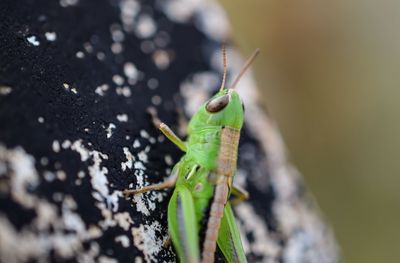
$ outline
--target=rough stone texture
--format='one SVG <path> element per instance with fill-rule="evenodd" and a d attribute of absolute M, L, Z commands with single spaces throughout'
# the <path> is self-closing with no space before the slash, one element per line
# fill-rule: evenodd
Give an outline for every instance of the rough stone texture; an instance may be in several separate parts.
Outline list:
<path fill-rule="evenodd" d="M 143 1 L 130 0 L 88 1 L 79 0 L 41 1 L 28 0 L 24 1 L 0 0 L 0 262 L 172 262 L 176 260 L 172 248 L 167 249 L 162 246 L 167 237 L 166 212 L 170 191 L 151 192 L 126 201 L 122 196 L 122 190 L 162 181 L 182 154 L 153 127 L 144 110 L 151 105 L 158 107 L 160 118 L 177 130 L 181 130 L 178 113 L 180 109 L 188 116 L 219 87 L 221 74 L 220 42 L 228 38 L 228 26 L 224 13 L 214 1 L 177 0 Z M 284 147 L 273 123 L 257 106 L 257 93 L 251 77 L 247 75 L 240 84 L 239 90 L 246 106 L 246 122 L 240 143 L 237 181 L 251 193 L 250 200 L 234 207 L 249 262 L 338 262 L 338 253 L 331 232 L 322 221 L 297 172 L 285 159 Z M 235 75 L 242 62 L 233 49 L 228 49 L 230 75 Z"/>

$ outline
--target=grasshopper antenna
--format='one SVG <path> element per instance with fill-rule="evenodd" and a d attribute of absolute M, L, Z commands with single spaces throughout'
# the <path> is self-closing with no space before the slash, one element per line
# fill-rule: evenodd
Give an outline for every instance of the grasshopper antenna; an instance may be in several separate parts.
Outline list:
<path fill-rule="evenodd" d="M 260 49 L 257 48 L 249 58 L 248 58 L 243 67 L 234 81 L 231 87 L 231 89 L 234 89 L 244 74 L 251 65 L 257 56 L 260 52 Z"/>
<path fill-rule="evenodd" d="M 227 70 L 227 63 L 226 48 L 224 43 L 222 43 L 221 46 L 222 51 L 223 55 L 223 76 L 221 85 L 220 90 L 221 92 L 224 89 L 226 80 Z"/>

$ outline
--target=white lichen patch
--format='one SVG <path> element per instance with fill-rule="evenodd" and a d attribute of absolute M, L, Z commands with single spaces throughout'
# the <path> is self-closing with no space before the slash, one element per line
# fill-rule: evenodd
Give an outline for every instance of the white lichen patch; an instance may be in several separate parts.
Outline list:
<path fill-rule="evenodd" d="M 141 131 L 140 129 L 140 136 L 143 138 L 148 139 L 150 137 L 147 131 L 142 129 Z"/>
<path fill-rule="evenodd" d="M 173 160 L 171 156 L 171 155 L 168 154 L 164 156 L 165 163 L 169 166 L 171 166 L 173 164 Z"/>
<path fill-rule="evenodd" d="M 60 150 L 60 144 L 58 140 L 54 140 L 52 144 L 52 148 L 54 152 L 59 152 Z"/>
<path fill-rule="evenodd" d="M 118 261 L 116 259 L 112 258 L 103 255 L 99 257 L 99 261 L 97 262 L 102 263 L 118 263 Z"/>
<path fill-rule="evenodd" d="M 85 231 L 86 229 L 84 221 L 82 219 L 77 213 L 73 212 L 73 210 L 76 210 L 77 206 L 75 202 L 71 196 L 66 196 L 62 204 L 62 209 L 63 221 L 66 229 L 77 233 L 81 233 Z"/>
<path fill-rule="evenodd" d="M 122 28 L 120 24 L 115 23 L 110 26 L 110 31 L 112 39 L 115 42 L 122 42 L 125 38 L 124 31 L 123 33 Z"/>
<path fill-rule="evenodd" d="M 138 139 L 135 139 L 133 144 L 133 148 L 139 148 L 141 145 Z"/>
<path fill-rule="evenodd" d="M 131 32 L 134 30 L 135 20 L 136 17 L 140 10 L 140 6 L 138 2 L 135 0 L 123 0 L 121 1 L 120 2 L 120 7 L 121 13 L 120 18 L 123 24 L 124 31 Z"/>
<path fill-rule="evenodd" d="M 151 100 L 152 103 L 157 106 L 161 104 L 162 102 L 162 98 L 160 96 L 156 95 L 152 97 Z"/>
<path fill-rule="evenodd" d="M 135 162 L 134 163 L 134 168 L 140 170 L 145 170 L 146 169 L 141 161 L 137 161 Z"/>
<path fill-rule="evenodd" d="M 39 118 L 38 116 L 38 122 L 40 123 L 44 123 L 44 118 L 40 116 Z"/>
<path fill-rule="evenodd" d="M 115 225 L 115 220 L 110 215 L 118 210 L 118 201 L 122 194 L 120 191 L 112 191 L 109 189 L 109 185 L 107 177 L 108 172 L 107 168 L 101 166 L 102 161 L 108 159 L 107 155 L 95 150 L 89 150 L 83 146 L 82 141 L 77 141 L 72 144 L 71 149 L 77 151 L 81 156 L 81 160 L 85 161 L 91 158 L 93 164 L 88 167 L 92 187 L 95 191 L 91 195 L 98 201 L 96 205 L 101 211 L 103 215 L 107 217 L 105 220 L 113 220 L 114 222 L 112 225 Z M 108 223 L 104 223 L 105 227 L 109 225 Z"/>
<path fill-rule="evenodd" d="M 84 52 L 80 51 L 76 52 L 75 56 L 80 59 L 84 58 L 85 56 Z"/>
<path fill-rule="evenodd" d="M 106 129 L 107 134 L 106 135 L 106 136 L 108 139 L 112 137 L 111 136 L 113 135 L 113 130 L 117 128 L 116 127 L 115 124 L 111 123 L 110 123 Z"/>
<path fill-rule="evenodd" d="M 185 103 L 185 109 L 187 114 L 191 116 L 195 113 L 198 109 L 209 97 L 210 92 L 218 86 L 220 81 L 220 77 L 213 72 L 201 72 L 194 75 L 191 80 L 188 80 L 182 83 L 180 87 L 181 94 L 183 95 Z"/>
<path fill-rule="evenodd" d="M 79 1 L 80 0 L 60 0 L 60 6 L 64 7 L 73 6 L 77 5 Z"/>
<path fill-rule="evenodd" d="M 121 95 L 125 97 L 130 97 L 131 95 L 131 91 L 129 87 L 127 86 L 123 86 L 125 87 L 117 87 L 116 89 L 116 93 L 117 95 Z"/>
<path fill-rule="evenodd" d="M 96 55 L 97 59 L 100 61 L 104 61 L 106 57 L 105 53 L 103 52 L 98 52 Z"/>
<path fill-rule="evenodd" d="M 263 256 L 263 258 L 277 258 L 279 254 L 280 250 L 280 245 L 271 238 L 267 228 L 263 219 L 259 217 L 252 207 L 247 203 L 242 203 L 234 208 L 236 212 L 238 217 L 242 223 L 241 228 L 245 233 L 241 233 L 242 238 L 245 238 L 247 233 L 252 233 L 254 240 L 251 242 L 245 242 L 249 244 L 248 250 L 257 255 Z"/>
<path fill-rule="evenodd" d="M 26 189 L 33 189 L 38 186 L 39 181 L 39 177 L 37 173 L 36 174 L 35 163 L 33 157 L 29 155 L 20 147 L 18 147 L 12 150 L 7 150 L 4 146 L 0 144 L 0 167 L 6 167 L 8 163 L 11 170 L 11 177 L 10 182 L 11 190 L 10 192 L 14 200 L 21 204 L 22 206 L 30 208 L 34 206 L 36 199 L 31 196 Z M 6 168 L 1 169 L 5 173 Z"/>
<path fill-rule="evenodd" d="M 128 120 L 128 115 L 126 114 L 120 114 L 116 116 L 117 120 L 120 122 L 127 122 Z"/>
<path fill-rule="evenodd" d="M 78 93 L 75 87 L 71 87 L 68 83 L 63 83 L 63 86 L 65 90 L 70 91 L 75 94 L 76 94 Z"/>
<path fill-rule="evenodd" d="M 124 84 L 124 78 L 122 76 L 118 75 L 113 75 L 112 79 L 115 84 L 119 86 L 120 86 Z"/>
<path fill-rule="evenodd" d="M 81 161 L 84 162 L 88 160 L 90 156 L 90 152 L 84 147 L 81 140 L 76 140 L 78 141 L 73 142 L 71 146 L 71 149 L 79 153 L 81 158 Z"/>
<path fill-rule="evenodd" d="M 154 52 L 155 48 L 156 48 L 153 41 L 147 40 L 145 40 L 141 42 L 140 47 L 141 51 L 146 54 L 152 54 L 150 53 Z"/>
<path fill-rule="evenodd" d="M 138 157 L 141 162 L 146 163 L 148 162 L 148 157 L 145 151 L 141 151 L 138 153 Z"/>
<path fill-rule="evenodd" d="M 49 171 L 45 171 L 43 174 L 44 179 L 49 182 L 51 182 L 55 180 L 56 179 L 56 175 L 53 172 Z"/>
<path fill-rule="evenodd" d="M 26 38 L 29 43 L 34 46 L 39 46 L 40 44 L 40 43 L 36 36 L 35 35 L 31 35 L 33 36 L 30 36 Z"/>
<path fill-rule="evenodd" d="M 97 87 L 96 86 L 95 93 L 101 96 L 104 96 L 106 91 L 109 90 L 109 85 L 107 84 L 103 84 L 101 85 Z"/>
<path fill-rule="evenodd" d="M 66 149 L 70 147 L 71 145 L 71 141 L 69 140 L 64 140 L 62 144 L 61 145 L 63 149 Z"/>
<path fill-rule="evenodd" d="M 12 92 L 12 88 L 9 86 L 0 85 L 0 95 L 7 95 L 11 93 Z"/>
<path fill-rule="evenodd" d="M 169 52 L 160 49 L 155 51 L 152 56 L 153 61 L 157 67 L 161 70 L 163 70 L 167 69 L 171 62 L 171 56 Z"/>
<path fill-rule="evenodd" d="M 151 225 L 141 225 L 136 228 L 132 228 L 133 241 L 136 247 L 141 250 L 144 255 L 146 262 L 157 262 L 157 254 L 164 249 L 163 244 L 166 237 L 159 236 L 162 234 L 166 234 L 162 229 L 161 225 L 158 221 L 154 221 Z"/>
<path fill-rule="evenodd" d="M 57 179 L 61 181 L 65 181 L 66 179 L 66 175 L 65 171 L 59 170 L 57 172 L 56 170 L 56 175 Z"/>
<path fill-rule="evenodd" d="M 127 160 L 126 161 L 121 163 L 121 167 L 122 171 L 124 171 L 128 168 L 131 169 L 133 165 L 133 161 L 135 161 L 135 157 L 133 155 L 129 150 L 129 148 L 125 147 L 124 146 L 123 151 Z"/>
<path fill-rule="evenodd" d="M 47 40 L 52 42 L 56 40 L 57 38 L 57 34 L 54 32 L 47 32 L 46 31 L 45 36 Z"/>
<path fill-rule="evenodd" d="M 86 41 L 83 45 L 83 47 L 87 53 L 93 53 L 94 49 L 91 43 L 87 42 Z"/>
<path fill-rule="evenodd" d="M 183 23 L 184 22 L 188 21 L 194 14 L 196 10 L 197 9 L 202 5 L 202 1 L 205 1 L 203 0 L 193 0 L 189 1 L 181 0 L 170 0 L 166 1 L 159 1 L 162 5 L 164 11 L 170 20 Z M 211 1 L 206 1 L 207 3 Z"/>
<path fill-rule="evenodd" d="M 160 1 L 164 11 L 170 20 L 183 23 L 193 19 L 198 29 L 204 32 L 207 36 L 220 42 L 226 39 L 229 34 L 229 23 L 225 13 L 221 6 L 216 1 L 204 0 L 193 0 L 189 1 L 185 0 L 167 0 L 163 1 Z"/>
<path fill-rule="evenodd" d="M 149 15 L 145 14 L 141 14 L 137 19 L 137 21 L 135 25 L 135 32 L 137 37 L 140 38 L 148 38 L 154 35 L 156 31 L 157 27 L 154 21 Z"/>
<path fill-rule="evenodd" d="M 126 62 L 124 65 L 124 73 L 126 77 L 131 81 L 129 82 L 135 81 L 135 83 L 138 77 L 139 73 L 135 65 L 131 62 Z"/>
<path fill-rule="evenodd" d="M 64 259 L 68 259 L 76 255 L 82 255 L 84 251 L 83 243 L 91 239 L 98 237 L 100 233 L 94 234 L 92 230 L 87 230 L 83 221 L 75 211 L 77 207 L 75 200 L 71 196 L 58 193 L 57 201 L 63 203 L 60 216 L 57 207 L 49 202 L 45 199 L 38 197 L 31 192 L 37 187 L 39 180 L 39 176 L 34 164 L 34 158 L 25 152 L 22 148 L 8 149 L 0 144 L 0 167 L 8 167 L 10 192 L 12 199 L 23 207 L 34 210 L 36 214 L 36 218 L 18 231 L 10 221 L 4 216 L 0 214 L 0 262 L 8 262 L 12 263 L 23 262 L 34 259 L 40 259 L 45 261 L 50 258 L 50 253 L 54 253 L 57 258 Z M 91 258 L 94 259 L 99 254 L 94 252 Z"/>
<path fill-rule="evenodd" d="M 114 239 L 116 243 L 120 243 L 123 247 L 128 248 L 130 246 L 130 242 L 129 238 L 125 235 L 122 235 L 115 237 L 115 239 Z"/>
<path fill-rule="evenodd" d="M 149 88 L 154 90 L 155 89 L 158 87 L 158 80 L 154 78 L 150 78 L 147 82 L 147 85 Z"/>
<path fill-rule="evenodd" d="M 133 221 L 128 212 L 125 212 L 121 213 L 116 213 L 114 216 L 114 218 L 117 223 L 120 227 L 126 231 L 130 229 L 130 228 L 133 223 Z"/>
<path fill-rule="evenodd" d="M 110 48 L 113 54 L 120 54 L 123 50 L 123 45 L 120 43 L 112 43 Z"/>

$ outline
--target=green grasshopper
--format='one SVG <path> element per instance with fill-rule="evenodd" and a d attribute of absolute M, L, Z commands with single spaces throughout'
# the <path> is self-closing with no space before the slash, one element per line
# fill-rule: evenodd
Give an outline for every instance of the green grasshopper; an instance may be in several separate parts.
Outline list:
<path fill-rule="evenodd" d="M 244 107 L 238 94 L 234 89 L 240 79 L 251 64 L 259 52 L 258 48 L 247 61 L 230 88 L 225 88 L 227 66 L 226 65 L 226 52 L 223 46 L 223 53 L 224 71 L 221 88 L 211 99 L 202 105 L 189 122 L 188 129 L 188 141 L 183 141 L 165 124 L 158 119 L 154 107 L 148 111 L 152 116 L 153 122 L 169 140 L 182 150 L 185 154 L 172 170 L 171 174 L 164 182 L 147 186 L 137 189 L 124 191 L 125 196 L 168 188 L 175 188 L 168 206 L 168 230 L 176 251 L 181 262 L 197 263 L 198 262 L 209 263 L 213 262 L 217 244 L 228 262 L 247 262 L 232 209 L 230 205 L 248 198 L 247 192 L 233 185 L 233 179 L 236 169 L 238 148 L 240 133 L 244 120 Z M 207 225 L 204 236 L 200 238 L 203 218 L 207 220 Z M 199 239 L 204 239 L 200 257 Z M 229 201 L 231 193 L 235 198 Z"/>

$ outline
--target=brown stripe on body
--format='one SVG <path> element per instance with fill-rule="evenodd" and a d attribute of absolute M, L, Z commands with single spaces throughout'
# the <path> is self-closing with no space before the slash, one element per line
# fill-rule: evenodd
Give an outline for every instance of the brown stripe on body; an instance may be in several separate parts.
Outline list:
<path fill-rule="evenodd" d="M 215 189 L 213 201 L 211 205 L 210 213 L 207 225 L 207 228 L 203 245 L 202 258 L 202 263 L 213 263 L 216 249 L 216 243 L 219 231 L 221 219 L 223 215 L 224 207 L 228 199 L 229 189 L 232 183 L 232 179 L 236 168 L 237 156 L 237 152 L 240 134 L 240 130 L 226 127 L 221 130 L 221 139 L 220 148 L 218 156 L 217 169 L 217 175 L 218 177 Z"/>
<path fill-rule="evenodd" d="M 237 161 L 237 156 L 238 146 L 240 135 L 240 130 L 228 127 L 224 127 L 221 131 L 220 148 L 217 161 L 217 174 L 226 176 L 233 177 L 236 169 Z"/>

